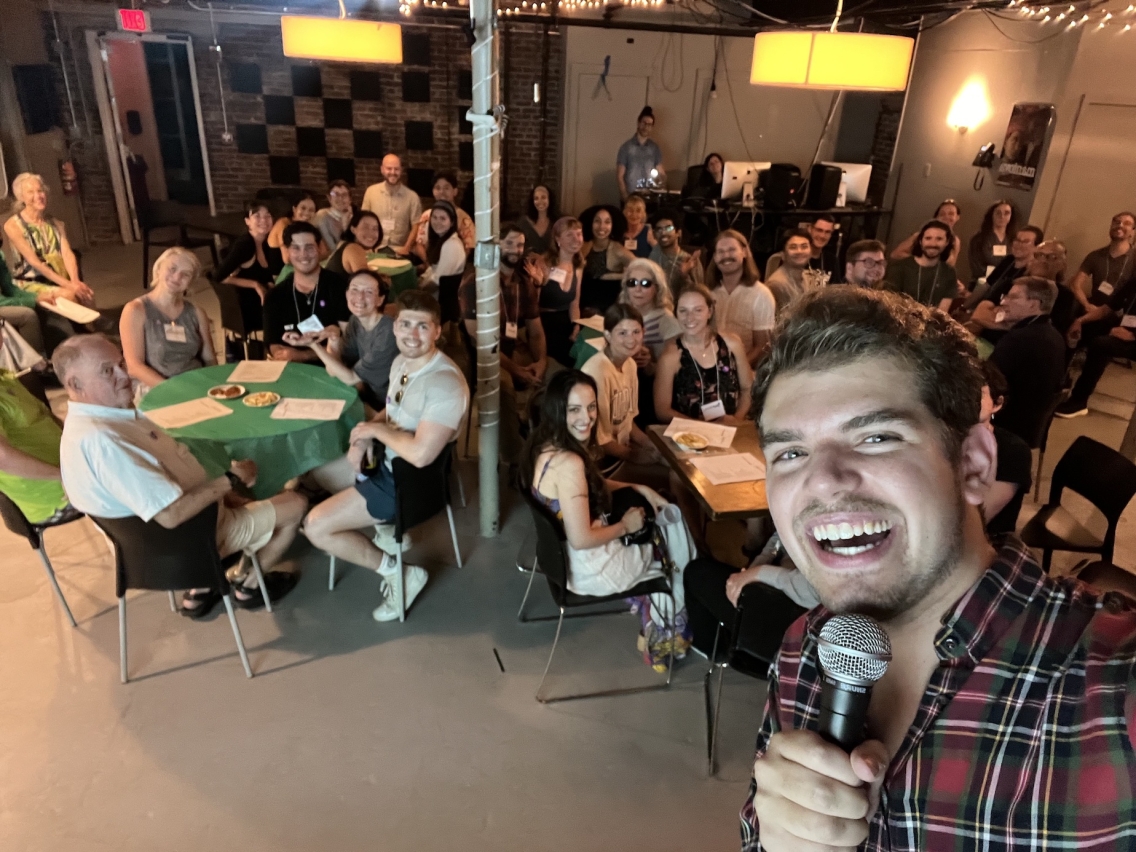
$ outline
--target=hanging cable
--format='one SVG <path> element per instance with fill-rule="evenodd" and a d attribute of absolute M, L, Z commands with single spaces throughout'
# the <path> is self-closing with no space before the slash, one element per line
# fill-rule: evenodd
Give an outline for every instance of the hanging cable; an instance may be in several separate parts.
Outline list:
<path fill-rule="evenodd" d="M 48 6 L 53 25 L 55 37 L 54 46 L 59 59 L 71 120 L 70 130 L 73 137 L 81 135 L 78 119 L 76 113 L 75 106 L 63 43 L 61 38 L 57 17 L 52 0 L 48 0 Z"/>
<path fill-rule="evenodd" d="M 233 135 L 229 129 L 223 84 L 222 55 L 222 49 L 218 41 L 216 25 L 213 12 L 213 3 L 208 2 L 208 9 L 213 39 L 213 43 L 209 49 L 215 53 L 219 98 L 223 125 L 222 140 L 225 144 L 231 144 L 233 140 Z"/>

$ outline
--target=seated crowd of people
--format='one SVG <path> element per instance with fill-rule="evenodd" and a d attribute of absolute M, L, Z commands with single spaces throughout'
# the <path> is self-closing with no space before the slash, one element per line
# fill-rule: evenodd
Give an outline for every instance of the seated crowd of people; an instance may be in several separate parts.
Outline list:
<path fill-rule="evenodd" d="M 743 838 L 754 841 L 759 823 L 781 833 L 796 787 L 772 794 L 794 747 L 775 719 L 804 713 L 792 690 L 812 689 L 799 617 L 819 606 L 844 609 L 852 593 L 836 584 L 837 562 L 881 545 L 909 513 L 922 513 L 926 539 L 900 541 L 911 553 L 950 538 L 1008 586 L 1036 585 L 1040 608 L 1060 597 L 1016 539 L 996 538 L 1014 532 L 1038 447 L 1053 416 L 1078 417 L 1112 357 L 1136 357 L 1136 216 L 1121 212 L 1111 222 L 1108 246 L 1091 253 L 1069 279 L 1064 245 L 1019 219 L 1010 202 L 992 204 L 965 253 L 970 276 L 960 276 L 959 204 L 951 199 L 891 252 L 877 239 L 856 240 L 838 259 L 830 246 L 836 224 L 826 214 L 787 230 L 762 272 L 744 233 L 722 229 L 701 248 L 683 247 L 682 213 L 661 208 L 649 216 L 643 196 L 628 192 L 622 208 L 599 204 L 576 217 L 561 215 L 551 187 L 537 186 L 520 217 L 500 227 L 500 455 L 520 491 L 562 523 L 569 560 L 568 588 L 579 595 L 615 595 L 669 573 L 677 605 L 668 618 L 654 596 L 635 601 L 644 660 L 659 671 L 692 647 L 706 657 L 727 646 L 741 595 L 760 597 L 763 654 L 772 662 L 783 637 L 794 650 L 773 673 L 754 786 L 743 812 Z M 209 317 L 186 297 L 203 270 L 195 253 L 175 246 L 156 259 L 149 291 L 122 308 L 116 334 L 91 333 L 47 309 L 59 298 L 94 305 L 62 224 L 49 215 L 43 180 L 25 173 L 13 183 L 18 208 L 3 228 L 16 265 L 0 264 L 0 346 L 17 337 L 30 349 L 30 375 L 17 364 L 0 373 L 0 488 L 33 523 L 72 516 L 135 517 L 173 529 L 216 503 L 219 553 L 254 552 L 266 573 L 263 590 L 252 573 L 234 583 L 236 604 L 254 609 L 289 593 L 298 576 L 276 568 L 298 533 L 330 555 L 373 570 L 383 579 L 376 621 L 395 621 L 428 584 L 428 572 L 397 557 L 395 458 L 422 469 L 449 450 L 469 412 L 479 329 L 472 218 L 459 204 L 457 176 L 438 172 L 429 209 L 401 180 L 401 161 L 389 154 L 358 208 L 345 182 L 331 184 L 323 210 L 310 193 L 299 193 L 288 216 L 275 220 L 264 201 L 246 206 L 246 228 L 211 274 L 217 286 L 232 288 L 247 332 L 259 332 L 261 357 L 312 364 L 360 392 L 367 416 L 352 430 L 344 456 L 309 471 L 270 499 L 251 500 L 257 464 L 237 458 L 223 475 L 211 476 L 188 448 L 151 424 L 135 405 L 162 381 L 236 355 L 215 350 Z M 747 567 L 714 560 L 690 532 L 702 528 L 699 511 L 645 432 L 679 417 L 737 427 L 756 420 L 765 452 L 774 532 L 758 522 L 747 537 Z M 845 474 L 891 442 L 917 448 L 925 490 L 910 491 L 906 510 L 843 508 Z M 916 598 L 874 587 L 865 592 L 885 619 L 916 611 L 942 579 L 920 573 Z M 61 424 L 26 379 L 53 375 L 70 399 Z M 864 819 L 831 820 L 808 839 L 857 843 Z M 218 589 L 186 589 L 180 612 L 204 618 L 222 598 Z M 960 595 L 985 575 L 956 558 L 944 575 Z M 882 777 L 878 765 L 834 776 L 847 788 Z M 941 620 L 896 629 L 928 647 Z M 821 466 L 807 483 L 802 472 L 840 453 L 855 459 L 843 473 Z M 1063 403 L 1070 363 L 1083 348 L 1085 367 Z M 881 726 L 889 756 L 897 753 L 905 728 Z M 895 700 L 914 713 L 922 695 L 894 685 Z M 665 516 L 673 526 L 662 542 L 640 535 Z M 948 481 L 957 503 L 946 507 L 935 488 Z"/>

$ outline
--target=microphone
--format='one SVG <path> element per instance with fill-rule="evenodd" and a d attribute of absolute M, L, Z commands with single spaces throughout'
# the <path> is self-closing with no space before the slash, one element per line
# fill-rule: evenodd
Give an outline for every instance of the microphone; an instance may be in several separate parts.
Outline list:
<path fill-rule="evenodd" d="M 876 621 L 863 615 L 846 614 L 833 616 L 823 626 L 818 640 L 822 685 L 821 703 L 818 721 L 818 731 L 823 738 L 849 752 L 865 740 L 865 728 L 873 684 L 882 678 L 892 657 L 889 636 Z"/>

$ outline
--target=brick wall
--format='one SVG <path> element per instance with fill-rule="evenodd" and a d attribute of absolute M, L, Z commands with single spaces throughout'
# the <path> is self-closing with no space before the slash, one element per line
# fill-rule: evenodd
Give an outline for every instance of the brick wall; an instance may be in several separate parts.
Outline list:
<path fill-rule="evenodd" d="M 321 194 L 326 188 L 330 171 L 353 168 L 357 202 L 367 185 L 380 181 L 381 152 L 392 151 L 402 156 L 405 173 L 418 179 L 420 191 L 429 196 L 429 172 L 444 168 L 456 169 L 467 193 L 472 179 L 472 130 L 463 118 L 470 105 L 470 48 L 462 30 L 404 26 L 404 65 L 355 66 L 338 63 L 312 63 L 284 58 L 278 26 L 221 24 L 218 33 L 222 56 L 219 92 L 216 57 L 205 38 L 194 38 L 196 71 L 209 163 L 218 211 L 237 211 L 258 189 L 272 185 L 273 164 L 278 176 L 298 166 L 299 185 Z M 503 216 L 511 216 L 523 208 L 530 187 L 539 180 L 555 182 L 559 174 L 563 51 L 561 34 L 530 26 L 502 26 L 502 90 L 510 120 L 502 154 Z M 118 240 L 110 173 L 98 120 L 91 70 L 82 35 L 91 21 L 75 19 L 69 23 L 78 56 L 68 59 L 69 74 L 76 70 L 87 101 L 92 130 L 72 146 L 80 173 L 85 217 L 92 243 Z M 326 128 L 324 99 L 350 99 L 353 128 Z M 322 97 L 295 95 L 292 67 L 317 67 Z M 352 98 L 352 74 L 358 70 L 378 75 L 378 101 Z M 404 101 L 404 72 L 428 76 L 428 102 Z M 315 128 L 327 149 L 322 155 L 307 155 L 298 148 L 296 127 Z M 278 104 L 291 97 L 295 124 L 267 124 L 266 97 Z M 255 65 L 261 91 L 237 91 L 248 86 L 234 85 L 234 65 Z M 382 149 L 373 156 L 358 156 L 358 130 L 382 133 Z M 532 102 L 533 84 L 541 80 L 542 52 L 547 37 L 549 56 L 543 106 Z M 432 136 L 432 148 L 419 139 L 415 151 L 407 147 L 407 122 Z M 223 140 L 222 91 L 232 142 Z M 248 144 L 250 139 L 267 139 L 267 151 Z M 540 147 L 543 114 L 544 150 Z"/>
<path fill-rule="evenodd" d="M 905 92 L 896 92 L 883 97 L 878 115 L 872 147 L 871 156 L 872 173 L 869 181 L 868 199 L 870 203 L 882 206 L 885 200 L 884 196 L 890 175 L 890 169 L 898 135 L 900 118 L 905 100 Z"/>

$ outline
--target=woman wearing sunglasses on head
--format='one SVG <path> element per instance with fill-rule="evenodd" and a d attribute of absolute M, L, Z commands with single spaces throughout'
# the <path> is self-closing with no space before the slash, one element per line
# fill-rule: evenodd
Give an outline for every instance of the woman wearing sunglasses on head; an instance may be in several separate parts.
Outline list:
<path fill-rule="evenodd" d="M 639 384 L 639 414 L 636 420 L 641 429 L 658 422 L 654 412 L 653 389 L 656 365 L 667 344 L 681 334 L 681 328 L 673 314 L 671 295 L 663 271 L 659 265 L 649 260 L 635 258 L 623 273 L 622 286 L 618 301 L 636 308 L 643 317 L 643 344 L 632 357 L 636 364 Z"/>
<path fill-rule="evenodd" d="M 702 285 L 694 285 L 681 292 L 676 309 L 677 319 L 682 330 L 673 347 L 668 347 L 659 359 L 654 376 L 654 406 L 659 422 L 668 422 L 677 416 L 729 425 L 738 425 L 745 421 L 748 412 L 753 375 L 740 340 L 734 334 L 716 332 L 714 321 L 714 300 L 709 290 Z"/>

